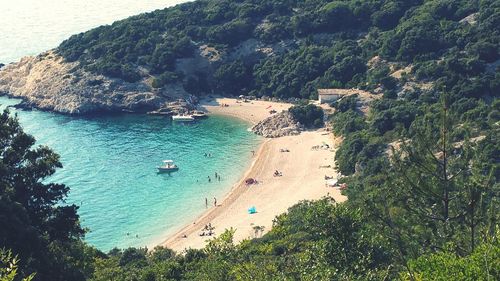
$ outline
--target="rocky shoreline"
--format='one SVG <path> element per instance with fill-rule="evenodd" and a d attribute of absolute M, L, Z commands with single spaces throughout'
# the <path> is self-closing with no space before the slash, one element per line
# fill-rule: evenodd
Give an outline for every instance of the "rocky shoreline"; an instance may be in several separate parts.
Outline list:
<path fill-rule="evenodd" d="M 49 50 L 38 55 L 25 57 L 18 62 L 0 66 L 0 94 L 23 99 L 23 103 L 18 106 L 28 109 L 33 108 L 65 114 L 76 115 L 83 115 L 95 113 L 115 113 L 120 112 L 165 115 L 180 113 L 194 109 L 192 97 L 184 88 L 181 81 L 165 85 L 160 88 L 152 88 L 154 78 L 147 69 L 138 66 L 142 79 L 137 82 L 130 83 L 120 79 L 112 78 L 87 71 L 79 62 L 68 62 L 54 50 Z M 284 52 L 289 47 L 295 45 L 295 41 L 282 42 L 278 44 L 268 45 L 254 39 L 249 39 L 227 52 L 220 52 L 213 48 L 202 44 L 192 58 L 176 59 L 176 71 L 180 72 L 187 76 L 191 76 L 199 72 L 205 73 L 209 80 L 218 64 L 237 59 L 248 61 Z"/>
<path fill-rule="evenodd" d="M 197 99 L 186 93 L 181 84 L 173 84 L 161 89 L 153 89 L 147 80 L 131 83 L 88 72 L 80 66 L 78 62 L 67 62 L 53 51 L 48 51 L 36 56 L 23 58 L 18 62 L 3 66 L 0 70 L 0 94 L 15 98 L 19 98 L 23 101 L 13 107 L 28 110 L 37 109 L 71 115 L 103 114 L 112 113 L 135 113 L 168 116 L 189 111 L 196 109 Z M 298 135 L 305 128 L 287 111 L 281 111 L 261 121 L 252 128 L 253 132 L 267 138 L 275 138 L 285 136 Z M 269 100 L 268 97 L 261 100 Z M 249 99 L 253 97 L 244 97 Z"/>
<path fill-rule="evenodd" d="M 119 79 L 115 79 L 91 73 L 81 68 L 78 62 L 66 62 L 52 50 L 36 56 L 23 58 L 18 62 L 3 66 L 0 70 L 0 94 L 16 98 L 20 98 L 24 101 L 17 107 L 27 109 L 36 108 L 42 110 L 73 115 L 83 115 L 93 113 L 110 113 L 117 112 L 172 114 L 188 110 L 192 104 L 183 99 L 187 94 L 181 85 L 174 84 L 160 90 L 154 89 L 148 85 L 147 81 L 141 81 L 134 83 L 129 83 Z"/>

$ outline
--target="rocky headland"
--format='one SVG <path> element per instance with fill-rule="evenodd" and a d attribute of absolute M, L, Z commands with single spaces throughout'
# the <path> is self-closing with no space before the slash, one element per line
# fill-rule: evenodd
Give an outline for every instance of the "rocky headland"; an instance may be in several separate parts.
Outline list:
<path fill-rule="evenodd" d="M 295 120 L 290 112 L 286 111 L 281 112 L 276 114 L 265 119 L 253 126 L 252 131 L 257 134 L 267 138 L 273 138 L 285 136 L 299 135 L 304 128 L 300 123 Z"/>
<path fill-rule="evenodd" d="M 82 115 L 100 112 L 123 112 L 167 115 L 194 109 L 192 97 L 184 88 L 182 80 L 165 85 L 160 88 L 154 88 L 152 82 L 155 77 L 147 68 L 137 66 L 142 78 L 138 81 L 131 83 L 123 80 L 102 75 L 86 70 L 78 61 L 68 62 L 55 50 L 50 50 L 35 56 L 23 57 L 19 62 L 6 65 L 0 68 L 0 95 L 6 95 L 24 100 L 18 107 L 29 109 L 33 108 L 65 114 Z M 218 65 L 238 59 L 246 61 L 255 61 L 261 58 L 283 52 L 296 42 L 292 41 L 277 44 L 267 45 L 255 39 L 249 39 L 228 51 L 220 51 L 206 45 L 199 46 L 193 57 L 177 59 L 175 65 L 175 71 L 183 74 L 186 78 L 201 73 L 207 77 L 209 83 L 213 84 L 212 76 Z"/>
<path fill-rule="evenodd" d="M 181 85 L 172 85 L 167 89 L 160 91 L 153 89 L 144 81 L 129 83 L 119 79 L 115 79 L 89 72 L 80 67 L 78 62 L 67 62 L 53 51 L 49 51 L 36 56 L 23 58 L 19 62 L 6 65 L 0 70 L 0 94 L 23 99 L 21 107 L 28 108 L 32 107 L 67 114 L 85 114 L 93 112 L 136 112 L 143 113 L 160 109 L 177 96 L 183 96 L 184 92 Z"/>

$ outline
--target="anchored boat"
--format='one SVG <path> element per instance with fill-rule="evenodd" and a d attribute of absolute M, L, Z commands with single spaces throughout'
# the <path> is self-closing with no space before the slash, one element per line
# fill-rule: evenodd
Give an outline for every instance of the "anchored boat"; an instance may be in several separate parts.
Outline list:
<path fill-rule="evenodd" d="M 195 119 L 203 119 L 208 117 L 209 116 L 202 111 L 195 111 L 190 115 Z"/>
<path fill-rule="evenodd" d="M 190 122 L 195 120 L 195 118 L 189 115 L 176 115 L 172 116 L 172 118 L 173 121 L 186 122 Z"/>
<path fill-rule="evenodd" d="M 173 172 L 178 170 L 179 169 L 177 165 L 175 165 L 173 160 L 165 160 L 163 161 L 164 165 L 162 166 L 157 167 L 158 171 L 161 172 Z"/>

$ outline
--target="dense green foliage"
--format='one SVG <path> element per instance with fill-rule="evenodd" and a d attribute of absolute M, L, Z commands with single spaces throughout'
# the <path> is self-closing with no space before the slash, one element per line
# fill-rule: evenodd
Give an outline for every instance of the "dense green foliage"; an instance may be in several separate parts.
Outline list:
<path fill-rule="evenodd" d="M 422 256 L 417 259 L 410 262 L 409 267 L 414 272 L 414 276 L 419 280 L 449 280 L 452 278 L 456 280 L 468 280 L 472 281 L 487 280 L 496 280 L 500 275 L 500 247 L 498 239 L 482 244 L 469 255 L 464 257 L 460 256 L 448 251 Z M 402 276 L 405 280 L 410 280 L 410 276 L 406 274 Z"/>
<path fill-rule="evenodd" d="M 198 93 L 215 91 L 235 95 L 247 93 L 258 96 L 315 98 L 317 87 L 356 87 L 372 89 L 382 85 L 391 95 L 397 89 L 397 81 L 387 75 L 391 69 L 387 65 L 369 69 L 366 62 L 377 55 L 388 61 L 415 65 L 411 72 L 420 79 L 441 79 L 444 84 L 453 87 L 458 97 L 476 97 L 488 93 L 498 92 L 498 74 L 483 75 L 488 63 L 499 60 L 498 3 L 492 0 L 432 1 L 353 0 L 345 1 L 311 0 L 304 1 L 288 0 L 263 1 L 257 0 L 231 1 L 200 0 L 170 8 L 136 16 L 71 37 L 59 46 L 58 51 L 69 61 L 80 61 L 88 70 L 133 82 L 153 74 L 156 78 L 153 86 L 160 87 L 177 81 L 185 83 L 190 79 L 200 80 L 199 75 L 206 76 L 209 82 Z M 222 53 L 223 60 L 214 64 L 215 73 L 190 73 L 178 74 L 176 59 L 193 57 L 205 43 Z M 249 57 L 223 56 L 239 49 L 241 43 L 253 38 L 275 50 L 271 56 L 256 52 Z M 473 25 L 459 20 L 478 12 Z M 480 75 L 482 79 L 471 79 Z"/>
<path fill-rule="evenodd" d="M 86 247 L 80 239 L 84 232 L 80 226 L 76 206 L 59 204 L 65 197 L 69 190 L 65 185 L 50 183 L 43 183 L 45 179 L 54 173 L 56 168 L 61 167 L 59 156 L 46 147 L 31 148 L 35 143 L 35 139 L 23 132 L 16 118 L 11 117 L 6 110 L 0 116 L 0 246 L 12 251 L 20 260 L 18 273 L 27 276 L 36 271 L 36 280 L 84 280 L 85 276 L 82 266 L 84 262 L 82 252 Z"/>
<path fill-rule="evenodd" d="M 96 261 L 97 267 L 92 280 L 234 280 L 329 280 L 362 279 L 369 276 L 373 278 L 386 276 L 391 259 L 385 246 L 385 239 L 379 235 L 374 235 L 371 227 L 364 223 L 360 210 L 352 210 L 343 205 L 336 205 L 329 199 L 324 199 L 317 202 L 304 202 L 291 208 L 288 215 L 282 215 L 276 218 L 273 230 L 262 238 L 245 241 L 238 245 L 232 244 L 232 230 L 227 231 L 218 238 L 211 240 L 204 250 L 189 250 L 184 256 L 175 256 L 168 250 L 159 247 L 153 253 L 147 253 L 142 249 L 130 249 L 111 254 L 107 257 Z"/>
<path fill-rule="evenodd" d="M 12 252 L 4 249 L 0 249 L 0 281 L 14 281 L 18 275 L 18 263 L 19 261 L 17 257 L 12 257 Z M 31 281 L 34 277 L 35 274 L 31 274 L 31 275 L 27 277 L 22 279 L 21 281 Z"/>
<path fill-rule="evenodd" d="M 318 128 L 322 127 L 324 123 L 323 119 L 324 117 L 324 113 L 321 107 L 310 104 L 307 105 L 297 105 L 290 108 L 289 111 L 295 119 L 307 128 Z"/>
<path fill-rule="evenodd" d="M 0 225 L 10 225 L 0 229 L 0 242 L 20 258 L 20 275 L 25 276 L 36 271 L 38 280 L 286 280 L 486 280 L 498 277 L 500 204 L 500 143 L 499 139 L 500 103 L 500 76 L 498 68 L 500 42 L 500 4 L 493 0 L 430 0 L 426 1 L 358 0 L 335 1 L 319 0 L 240 0 L 202 0 L 135 17 L 71 37 L 57 49 L 69 61 L 78 61 L 89 70 L 129 81 L 136 81 L 151 74 L 154 88 L 181 81 L 188 93 L 218 92 L 261 96 L 315 98 L 317 88 L 356 87 L 379 94 L 367 105 L 364 96 L 348 96 L 334 103 L 335 112 L 330 118 L 334 133 L 344 137 L 335 158 L 338 170 L 345 176 L 347 203 L 335 204 L 328 198 L 315 202 L 302 202 L 275 219 L 273 228 L 267 235 L 235 245 L 230 230 L 210 242 L 205 249 L 188 251 L 184 256 L 159 248 L 152 252 L 140 249 L 113 250 L 105 255 L 83 244 L 75 206 L 56 205 L 67 194 L 67 186 L 40 182 L 60 166 L 58 159 L 48 148 L 29 149 L 35 141 L 21 131 L 16 120 L 4 113 L 1 120 L 0 139 L 3 145 L 0 170 Z M 214 73 L 183 74 L 176 67 L 176 59 L 192 57 L 201 45 L 208 44 L 224 54 L 236 50 L 239 44 L 252 37 L 280 51 L 247 59 L 230 57 L 215 65 Z M 313 105 L 293 107 L 290 111 L 304 125 L 315 128 L 323 123 L 323 112 Z"/>
<path fill-rule="evenodd" d="M 229 230 L 210 241 L 204 249 L 187 251 L 184 255 L 179 255 L 168 249 L 158 248 L 151 252 L 141 249 L 112 250 L 105 255 L 85 245 L 77 239 L 81 234 L 77 224 L 59 223 L 52 231 L 59 233 L 58 240 L 48 241 L 50 234 L 40 232 L 45 226 L 31 221 L 20 227 L 4 229 L 0 237 L 4 239 L 30 229 L 36 230 L 31 238 L 51 245 L 43 254 L 34 249 L 27 252 L 9 240 L 7 245 L 31 263 L 21 263 L 21 277 L 36 270 L 35 280 L 200 280 L 382 280 L 399 278 L 413 280 L 431 280 L 448 277 L 458 280 L 488 279 L 498 274 L 498 227 L 500 219 L 500 187 L 498 183 L 498 143 L 492 134 L 475 143 L 467 141 L 459 146 L 451 141 L 456 136 L 453 124 L 446 117 L 442 124 L 437 116 L 428 115 L 418 118 L 411 127 L 412 139 L 403 141 L 400 150 L 394 150 L 388 161 L 375 157 L 383 168 L 377 173 L 366 169 L 347 179 L 349 200 L 344 203 L 335 203 L 330 197 L 314 202 L 302 202 L 276 218 L 271 231 L 260 238 L 258 226 L 254 238 L 235 245 L 232 240 L 234 230 Z M 17 135 L 5 150 L 11 153 L 19 150 L 18 140 L 28 138 L 24 148 L 27 155 L 35 155 L 36 151 L 26 151 L 32 144 L 32 138 L 21 132 L 16 120 L 4 113 L 3 130 L 14 128 Z M 23 212 L 2 212 L 2 219 L 12 222 Z M 32 263 L 41 259 L 49 259 L 48 268 L 36 268 Z M 67 237 L 67 224 L 79 234 L 72 239 Z M 53 185 L 38 185 L 40 193 L 50 192 Z M 60 222 L 74 221 L 75 214 L 58 218 Z M 50 158 L 37 161 L 51 166 Z M 27 197 L 34 201 L 38 194 L 28 193 Z M 29 179 L 30 174 L 26 173 L 17 179 Z M 49 203 L 48 210 L 60 209 Z M 28 159 L 25 168 L 42 168 L 30 166 Z M 2 199 L 9 197 L 3 192 Z"/>

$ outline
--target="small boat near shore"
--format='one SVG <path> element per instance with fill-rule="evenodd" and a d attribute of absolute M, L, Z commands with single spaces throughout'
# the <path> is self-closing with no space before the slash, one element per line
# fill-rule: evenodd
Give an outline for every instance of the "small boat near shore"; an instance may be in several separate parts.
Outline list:
<path fill-rule="evenodd" d="M 195 120 L 195 118 L 193 116 L 189 115 L 176 115 L 172 116 L 172 118 L 173 121 L 184 122 L 190 122 Z"/>
<path fill-rule="evenodd" d="M 208 118 L 208 115 L 204 113 L 206 112 L 200 111 L 195 111 L 190 115 L 195 119 L 201 119 Z"/>
<path fill-rule="evenodd" d="M 160 173 L 167 172 L 171 172 L 178 171 L 179 169 L 177 165 L 175 165 L 173 160 L 165 160 L 163 161 L 164 165 L 162 166 L 157 167 L 157 168 Z"/>

